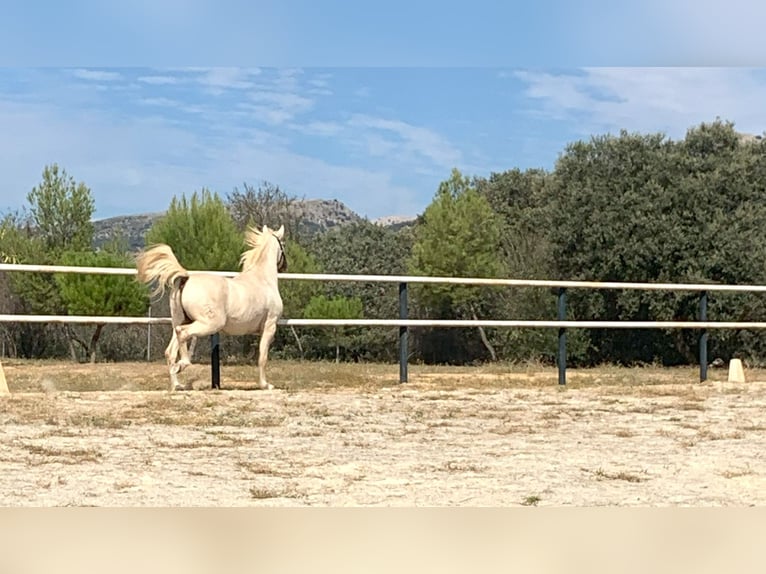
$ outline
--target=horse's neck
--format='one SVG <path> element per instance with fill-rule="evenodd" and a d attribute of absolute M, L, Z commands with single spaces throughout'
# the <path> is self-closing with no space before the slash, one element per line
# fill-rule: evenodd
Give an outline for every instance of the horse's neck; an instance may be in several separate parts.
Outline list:
<path fill-rule="evenodd" d="M 254 265 L 249 269 L 240 273 L 239 278 L 243 281 L 265 283 L 277 285 L 276 257 L 272 254 L 264 254 L 262 258 Z"/>

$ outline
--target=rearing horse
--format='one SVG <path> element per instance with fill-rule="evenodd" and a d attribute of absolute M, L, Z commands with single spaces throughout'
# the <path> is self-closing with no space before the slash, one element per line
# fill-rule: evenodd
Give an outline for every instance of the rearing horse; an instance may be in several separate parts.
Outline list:
<path fill-rule="evenodd" d="M 278 320 L 283 310 L 283 303 L 278 288 L 278 273 L 287 269 L 287 260 L 283 244 L 284 226 L 272 231 L 265 224 L 261 231 L 251 227 L 245 232 L 245 242 L 251 248 L 240 255 L 241 272 L 233 278 L 206 273 L 190 274 L 178 261 L 171 248 L 164 244 L 157 244 L 142 252 L 136 257 L 137 279 L 146 284 L 158 282 L 151 295 L 160 296 L 169 288 L 170 310 L 173 330 L 170 342 L 165 352 L 169 369 L 171 391 L 179 389 L 178 374 L 191 364 L 188 348 L 188 339 L 221 332 L 233 335 L 261 333 L 259 348 L 259 384 L 261 389 L 273 389 L 265 377 L 265 368 L 268 358 L 268 351 L 274 337 Z M 180 360 L 176 360 L 180 351 Z"/>

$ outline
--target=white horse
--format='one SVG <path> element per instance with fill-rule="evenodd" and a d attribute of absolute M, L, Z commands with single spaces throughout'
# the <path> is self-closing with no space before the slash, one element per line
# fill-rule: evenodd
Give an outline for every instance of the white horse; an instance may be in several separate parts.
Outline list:
<path fill-rule="evenodd" d="M 240 260 L 242 271 L 232 278 L 206 273 L 192 274 L 180 265 L 171 248 L 164 244 L 157 244 L 140 253 L 136 258 L 138 280 L 146 284 L 156 281 L 157 285 L 151 295 L 160 297 L 168 287 L 173 331 L 171 340 L 165 352 L 169 369 L 171 391 L 179 389 L 178 373 L 191 364 L 188 348 L 188 339 L 223 332 L 234 336 L 261 332 L 259 351 L 259 384 L 261 389 L 274 389 L 265 379 L 265 370 L 269 348 L 276 332 L 277 322 L 283 311 L 283 304 L 278 288 L 278 273 L 287 269 L 287 260 L 283 244 L 284 226 L 275 231 L 264 225 L 262 231 L 252 227 L 246 231 L 245 242 L 251 248 L 243 253 Z M 180 350 L 180 360 L 176 361 Z"/>

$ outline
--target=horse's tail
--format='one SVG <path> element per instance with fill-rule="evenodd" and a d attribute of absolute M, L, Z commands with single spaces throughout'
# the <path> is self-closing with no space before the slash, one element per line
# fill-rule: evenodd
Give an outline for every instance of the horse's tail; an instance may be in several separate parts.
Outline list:
<path fill-rule="evenodd" d="M 175 281 L 181 278 L 189 278 L 189 273 L 178 261 L 171 248 L 165 244 L 158 244 L 138 254 L 136 258 L 137 278 L 140 282 L 148 284 L 155 280 L 157 284 L 152 292 L 152 296 L 163 295 L 167 287 L 173 287 Z"/>

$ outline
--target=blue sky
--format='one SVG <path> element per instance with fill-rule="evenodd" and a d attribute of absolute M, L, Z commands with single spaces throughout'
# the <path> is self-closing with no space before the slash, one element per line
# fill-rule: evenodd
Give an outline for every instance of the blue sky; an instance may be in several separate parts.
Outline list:
<path fill-rule="evenodd" d="M 679 139 L 690 126 L 719 117 L 732 120 L 741 131 L 760 134 L 766 130 L 766 73 L 763 68 L 677 67 L 766 63 L 759 22 L 766 21 L 766 8 L 744 0 L 659 2 L 553 1 L 496 4 L 479 0 L 461 6 L 422 1 L 372 3 L 335 0 L 267 2 L 177 0 L 106 3 L 93 0 L 62 3 L 34 2 L 7 4 L 0 9 L 0 52 L 6 61 L 0 71 L 0 209 L 19 209 L 47 163 L 56 162 L 93 189 L 98 217 L 165 210 L 173 195 L 188 194 L 205 186 L 224 195 L 236 186 L 268 180 L 297 197 L 338 199 L 367 217 L 420 214 L 452 167 L 477 176 L 512 168 L 551 167 L 567 143 L 594 134 L 621 130 L 660 131 Z"/>

